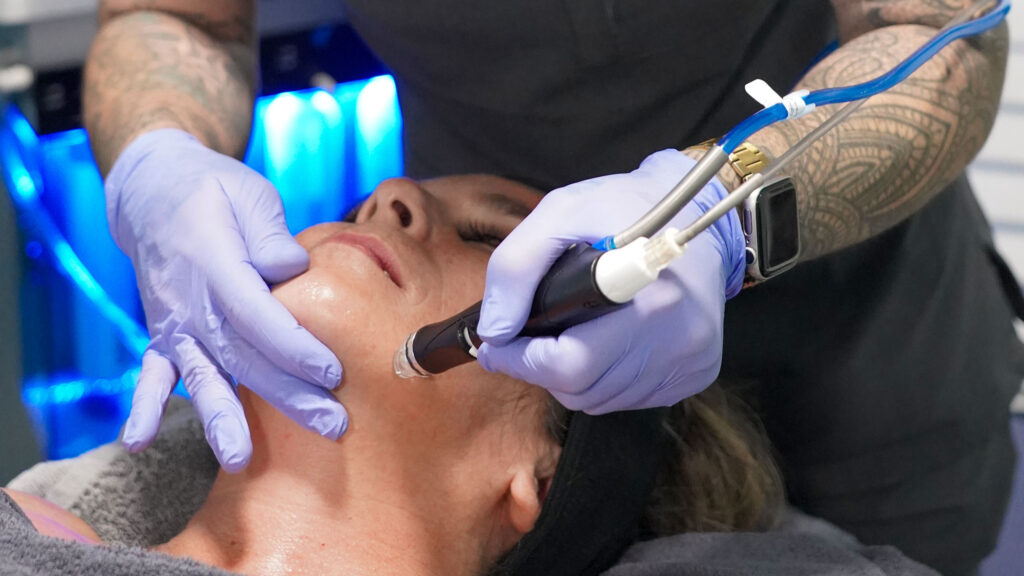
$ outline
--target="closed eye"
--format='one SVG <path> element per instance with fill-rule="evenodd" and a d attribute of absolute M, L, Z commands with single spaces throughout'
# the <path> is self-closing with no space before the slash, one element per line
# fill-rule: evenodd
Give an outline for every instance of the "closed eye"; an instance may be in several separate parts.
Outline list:
<path fill-rule="evenodd" d="M 465 242 L 478 243 L 486 245 L 493 249 L 497 247 L 504 239 L 508 234 L 492 226 L 473 221 L 469 221 L 457 226 L 457 231 L 461 239 Z"/>

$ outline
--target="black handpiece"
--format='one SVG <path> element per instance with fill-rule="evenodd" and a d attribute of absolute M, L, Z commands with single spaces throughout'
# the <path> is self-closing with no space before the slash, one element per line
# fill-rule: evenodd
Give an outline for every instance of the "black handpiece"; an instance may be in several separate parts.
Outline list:
<path fill-rule="evenodd" d="M 620 305 L 610 300 L 600 291 L 595 278 L 596 261 L 605 253 L 584 243 L 572 246 L 556 261 L 537 287 L 529 319 L 520 334 L 524 336 L 545 336 L 558 335 L 569 327 L 602 316 Z M 404 376 L 438 374 L 454 367 L 474 360 L 481 341 L 476 333 L 481 304 L 479 302 L 447 320 L 423 327 L 411 336 L 396 357 L 395 368 L 397 373 Z"/>

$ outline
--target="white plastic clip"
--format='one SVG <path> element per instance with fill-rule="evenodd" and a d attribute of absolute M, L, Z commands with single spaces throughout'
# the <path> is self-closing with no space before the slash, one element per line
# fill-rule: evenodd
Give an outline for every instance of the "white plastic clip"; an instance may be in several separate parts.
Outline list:
<path fill-rule="evenodd" d="M 748 94 L 765 108 L 781 103 L 787 109 L 787 118 L 797 118 L 809 113 L 815 108 L 815 104 L 807 104 L 803 98 L 810 93 L 806 90 L 794 92 L 782 97 L 762 79 L 757 79 L 746 84 L 745 89 Z"/>

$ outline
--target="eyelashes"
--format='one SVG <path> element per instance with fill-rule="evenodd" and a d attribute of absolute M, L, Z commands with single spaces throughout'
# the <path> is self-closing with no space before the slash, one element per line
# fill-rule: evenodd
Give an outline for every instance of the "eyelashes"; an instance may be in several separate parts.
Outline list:
<path fill-rule="evenodd" d="M 355 223 L 359 213 L 366 202 L 360 202 L 347 213 L 343 216 L 342 222 L 351 223 Z"/>
<path fill-rule="evenodd" d="M 461 239 L 466 242 L 471 242 L 480 243 L 495 248 L 505 239 L 506 233 L 492 226 L 474 221 L 468 221 L 457 226 L 457 231 Z"/>

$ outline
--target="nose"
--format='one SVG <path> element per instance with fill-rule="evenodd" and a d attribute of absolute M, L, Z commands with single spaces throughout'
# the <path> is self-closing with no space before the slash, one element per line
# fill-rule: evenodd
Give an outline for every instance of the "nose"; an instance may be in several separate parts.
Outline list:
<path fill-rule="evenodd" d="M 420 241 L 429 239 L 431 228 L 427 195 L 414 180 L 406 178 L 391 178 L 378 185 L 374 193 L 366 202 L 357 217 L 356 222 L 372 222 L 400 229 L 405 233 Z"/>

